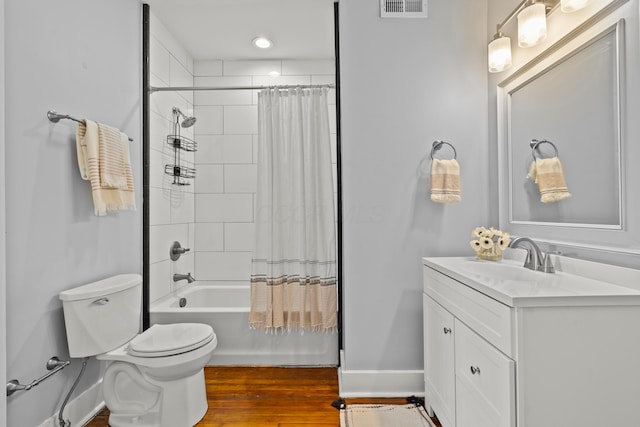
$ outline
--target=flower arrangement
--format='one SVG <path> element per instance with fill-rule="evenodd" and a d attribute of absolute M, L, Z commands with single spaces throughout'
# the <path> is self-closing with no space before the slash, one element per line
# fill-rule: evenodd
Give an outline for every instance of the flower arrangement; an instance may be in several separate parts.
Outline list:
<path fill-rule="evenodd" d="M 473 230 L 472 235 L 475 239 L 470 241 L 470 244 L 476 253 L 476 257 L 480 259 L 491 260 L 495 261 L 501 259 L 503 250 L 508 247 L 510 240 L 509 234 L 493 227 L 488 229 L 484 227 L 478 227 Z"/>

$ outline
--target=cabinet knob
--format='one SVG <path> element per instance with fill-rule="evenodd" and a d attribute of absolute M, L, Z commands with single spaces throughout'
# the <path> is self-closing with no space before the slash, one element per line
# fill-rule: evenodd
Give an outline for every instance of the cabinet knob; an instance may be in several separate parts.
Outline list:
<path fill-rule="evenodd" d="M 447 327 L 444 327 L 443 330 L 444 334 L 450 334 L 452 331 L 452 329 Z"/>
<path fill-rule="evenodd" d="M 473 375 L 478 374 L 480 374 L 480 368 L 478 367 L 470 366 L 470 370 Z"/>

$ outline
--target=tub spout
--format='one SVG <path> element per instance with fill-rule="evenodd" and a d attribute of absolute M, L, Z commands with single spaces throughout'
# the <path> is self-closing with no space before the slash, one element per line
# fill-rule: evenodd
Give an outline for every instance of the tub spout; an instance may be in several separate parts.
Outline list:
<path fill-rule="evenodd" d="M 191 283 L 195 281 L 195 278 L 191 276 L 191 274 L 190 272 L 186 274 L 181 274 L 175 273 L 173 276 L 173 281 L 175 282 L 186 279 L 189 282 L 187 283 Z"/>

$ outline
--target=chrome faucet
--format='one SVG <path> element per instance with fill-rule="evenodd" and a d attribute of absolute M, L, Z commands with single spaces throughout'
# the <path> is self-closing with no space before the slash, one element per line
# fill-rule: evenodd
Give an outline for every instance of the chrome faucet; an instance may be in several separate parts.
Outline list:
<path fill-rule="evenodd" d="M 544 272 L 547 273 L 556 273 L 548 253 L 544 254 L 542 252 L 536 243 L 528 237 L 517 237 L 509 243 L 509 248 L 520 248 L 522 243 L 528 243 L 532 248 L 522 248 L 527 250 L 527 255 L 525 260 L 524 267 L 531 270 Z"/>
<path fill-rule="evenodd" d="M 194 282 L 196 279 L 193 277 L 192 277 L 190 272 L 186 274 L 181 274 L 175 273 L 173 276 L 173 281 L 176 282 L 181 280 L 185 280 L 185 279 L 190 283 Z"/>

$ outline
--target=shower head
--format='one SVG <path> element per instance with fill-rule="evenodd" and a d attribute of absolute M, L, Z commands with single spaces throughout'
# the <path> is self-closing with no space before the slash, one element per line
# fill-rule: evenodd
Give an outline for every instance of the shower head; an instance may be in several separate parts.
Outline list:
<path fill-rule="evenodd" d="M 173 113 L 177 115 L 179 118 L 181 115 L 184 119 L 181 123 L 182 128 L 187 128 L 193 126 L 197 120 L 196 117 L 190 116 L 186 116 L 179 108 L 175 107 L 173 107 Z"/>

